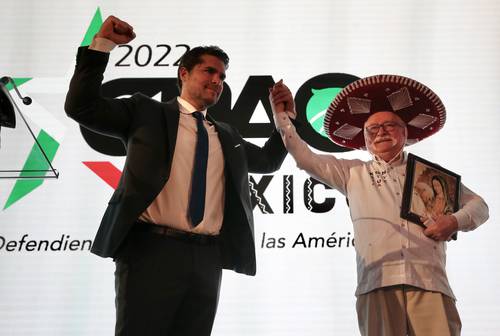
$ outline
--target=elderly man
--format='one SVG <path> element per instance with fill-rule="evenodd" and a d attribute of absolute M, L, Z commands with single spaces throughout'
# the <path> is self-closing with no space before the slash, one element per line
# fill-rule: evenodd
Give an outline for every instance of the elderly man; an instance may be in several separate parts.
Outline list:
<path fill-rule="evenodd" d="M 445 267 L 446 253 L 446 241 L 457 231 L 467 231 L 475 229 L 488 219 L 488 209 L 485 201 L 461 184 L 460 210 L 450 215 L 440 216 L 424 230 L 421 226 L 401 218 L 400 213 L 405 176 L 407 155 L 403 150 L 406 145 L 419 141 L 443 128 L 445 118 L 445 110 L 440 100 L 429 88 L 409 78 L 391 75 L 378 75 L 354 81 L 340 92 L 330 106 L 325 117 L 325 128 L 331 140 L 344 147 L 369 150 L 373 159 L 369 161 L 339 159 L 332 155 L 314 154 L 298 135 L 288 116 L 295 115 L 293 99 L 287 87 L 279 81 L 271 90 L 270 99 L 273 105 L 284 103 L 286 112 L 274 111 L 275 122 L 287 148 L 297 162 L 298 167 L 317 179 L 336 189 L 348 198 L 356 242 L 358 284 L 356 292 L 358 321 L 361 335 L 426 335 L 460 335 L 461 324 L 455 303 L 455 297 L 448 282 Z"/>

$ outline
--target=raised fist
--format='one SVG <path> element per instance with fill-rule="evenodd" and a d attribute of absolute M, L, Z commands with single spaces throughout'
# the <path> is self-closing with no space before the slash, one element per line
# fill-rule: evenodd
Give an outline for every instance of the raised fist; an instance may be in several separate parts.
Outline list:
<path fill-rule="evenodd" d="M 275 114 L 283 112 L 287 112 L 288 116 L 294 120 L 296 116 L 295 106 L 294 102 L 293 97 L 289 89 L 283 82 L 283 80 L 281 80 L 276 83 L 269 89 L 270 93 L 269 97 L 273 113 Z"/>
<path fill-rule="evenodd" d="M 128 43 L 134 39 L 136 35 L 133 31 L 133 27 L 126 22 L 121 20 L 114 16 L 109 16 L 103 23 L 99 31 L 95 36 L 108 39 L 112 41 L 117 44 L 124 44 Z"/>

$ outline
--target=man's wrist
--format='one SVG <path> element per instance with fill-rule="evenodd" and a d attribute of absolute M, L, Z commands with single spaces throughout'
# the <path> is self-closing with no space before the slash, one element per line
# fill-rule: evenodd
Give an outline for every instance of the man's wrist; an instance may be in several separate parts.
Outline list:
<path fill-rule="evenodd" d="M 288 116 L 291 120 L 295 120 L 297 115 L 296 111 L 295 110 L 294 108 L 293 110 L 287 111 L 286 112 Z"/>
<path fill-rule="evenodd" d="M 89 47 L 89 49 L 108 53 L 113 50 L 116 46 L 117 44 L 110 40 L 106 38 L 94 36 L 93 40 Z"/>
<path fill-rule="evenodd" d="M 281 112 L 276 112 L 274 115 L 274 120 L 276 128 L 279 130 L 288 126 L 292 123 L 291 122 L 287 112 L 285 111 Z"/>
<path fill-rule="evenodd" d="M 457 231 L 465 231 L 467 220 L 468 222 L 468 217 L 466 213 L 461 209 L 460 210 L 456 212 L 451 215 L 452 216 L 455 218 L 457 225 Z"/>

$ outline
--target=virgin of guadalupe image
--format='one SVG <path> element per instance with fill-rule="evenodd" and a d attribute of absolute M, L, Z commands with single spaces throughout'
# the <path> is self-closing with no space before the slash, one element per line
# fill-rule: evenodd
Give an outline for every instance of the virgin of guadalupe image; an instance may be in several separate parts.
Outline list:
<path fill-rule="evenodd" d="M 453 202 L 450 198 L 448 184 L 442 176 L 438 175 L 433 175 L 430 179 L 430 183 L 426 182 L 427 178 L 423 178 L 423 173 L 418 182 L 414 185 L 411 206 L 411 211 L 421 217 L 423 222 L 427 219 L 431 219 L 436 220 L 438 216 L 452 214 L 453 212 Z"/>

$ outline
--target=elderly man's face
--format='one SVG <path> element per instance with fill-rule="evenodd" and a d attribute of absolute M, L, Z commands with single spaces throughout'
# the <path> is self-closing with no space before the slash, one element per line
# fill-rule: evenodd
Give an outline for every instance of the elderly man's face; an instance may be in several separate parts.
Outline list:
<path fill-rule="evenodd" d="M 389 161 L 397 155 L 405 145 L 407 136 L 406 131 L 406 126 L 399 116 L 392 112 L 378 112 L 369 117 L 365 124 L 364 133 L 367 149 L 372 153 L 378 156 L 385 161 Z"/>

